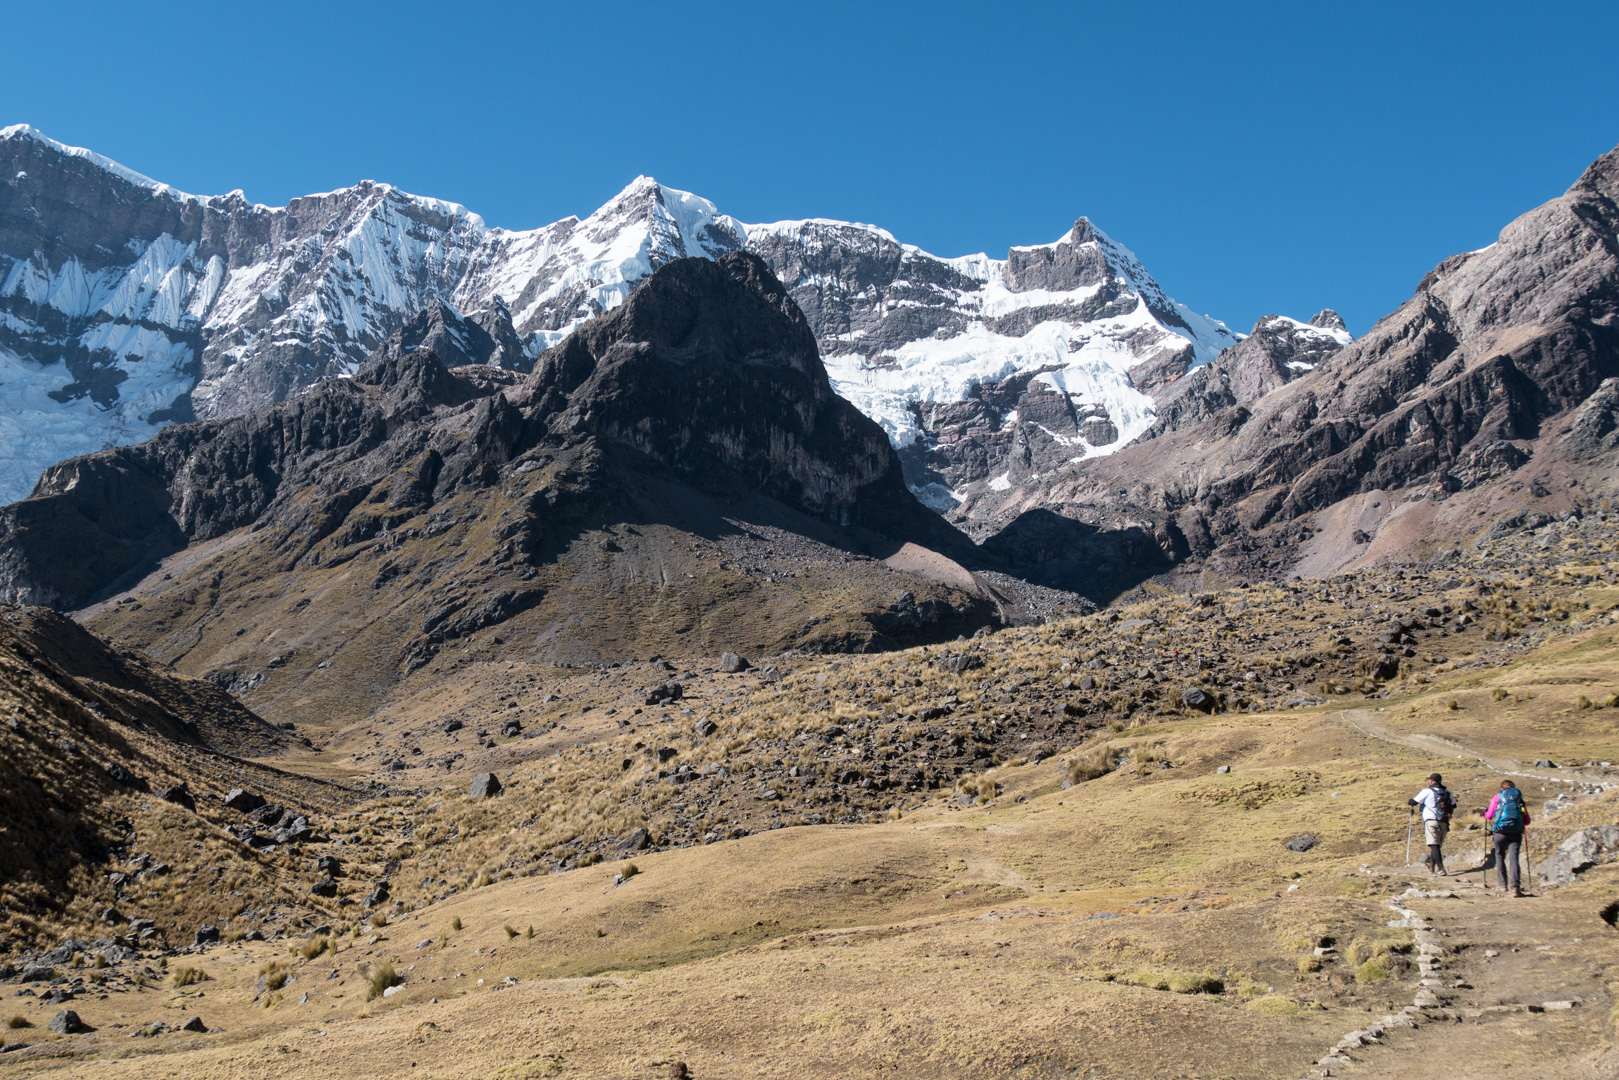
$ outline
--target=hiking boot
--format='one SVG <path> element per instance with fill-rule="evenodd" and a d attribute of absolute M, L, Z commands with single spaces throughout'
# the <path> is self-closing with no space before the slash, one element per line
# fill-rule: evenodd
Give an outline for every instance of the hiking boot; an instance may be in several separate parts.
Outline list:
<path fill-rule="evenodd" d="M 1523 898 L 1527 895 L 1520 889 L 1511 890 L 1513 898 Z"/>

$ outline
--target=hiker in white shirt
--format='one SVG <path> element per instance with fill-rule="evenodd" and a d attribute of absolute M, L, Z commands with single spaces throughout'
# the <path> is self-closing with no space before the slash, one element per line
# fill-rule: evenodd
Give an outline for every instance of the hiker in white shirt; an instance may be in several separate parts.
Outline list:
<path fill-rule="evenodd" d="M 1430 873 L 1446 875 L 1443 858 L 1442 847 L 1449 830 L 1449 822 L 1455 806 L 1454 796 L 1442 785 L 1442 775 L 1435 773 L 1428 777 L 1430 784 L 1409 801 L 1408 805 L 1422 807 L 1425 841 L 1429 850 L 1423 861 Z"/>

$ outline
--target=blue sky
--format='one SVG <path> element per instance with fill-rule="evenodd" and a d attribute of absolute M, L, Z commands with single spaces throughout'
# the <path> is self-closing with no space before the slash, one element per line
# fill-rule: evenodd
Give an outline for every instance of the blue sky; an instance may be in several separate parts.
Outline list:
<path fill-rule="evenodd" d="M 1245 331 L 1261 314 L 1339 308 L 1357 334 L 1400 303 L 1439 258 L 1489 243 L 1509 219 L 1565 189 L 1592 159 L 1619 144 L 1619 4 L 1424 0 L 1382 3 L 924 4 L 423 4 L 77 4 L 63 0 L 7 10 L 7 65 L 0 77 L 0 123 L 26 122 L 186 190 L 207 195 L 239 187 L 266 204 L 371 178 L 466 204 L 497 226 L 530 227 L 596 207 L 639 173 L 706 196 L 743 221 L 822 216 L 873 222 L 941 256 L 1054 240 L 1082 213 L 1134 250 L 1172 295 Z"/>

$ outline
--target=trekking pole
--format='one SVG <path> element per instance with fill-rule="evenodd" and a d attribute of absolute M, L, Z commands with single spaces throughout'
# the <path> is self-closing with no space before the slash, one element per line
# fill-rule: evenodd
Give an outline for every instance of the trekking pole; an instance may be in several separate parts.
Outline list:
<path fill-rule="evenodd" d="M 1411 864 L 1410 860 L 1412 833 L 1414 822 L 1414 816 L 1415 812 L 1413 807 L 1408 823 L 1408 826 L 1405 859 L 1405 865 L 1408 869 Z"/>

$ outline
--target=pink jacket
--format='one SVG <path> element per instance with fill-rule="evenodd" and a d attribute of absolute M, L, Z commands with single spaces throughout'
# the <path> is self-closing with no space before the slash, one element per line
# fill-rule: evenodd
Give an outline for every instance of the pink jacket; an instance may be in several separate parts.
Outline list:
<path fill-rule="evenodd" d="M 1500 794 L 1498 791 L 1492 798 L 1486 812 L 1486 822 L 1493 825 L 1500 803 Z M 1526 805 L 1524 811 L 1524 824 L 1526 828 L 1531 823 L 1531 819 Z"/>

